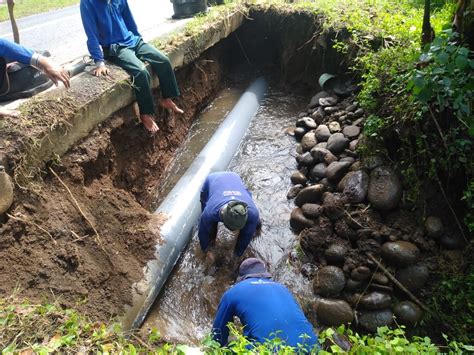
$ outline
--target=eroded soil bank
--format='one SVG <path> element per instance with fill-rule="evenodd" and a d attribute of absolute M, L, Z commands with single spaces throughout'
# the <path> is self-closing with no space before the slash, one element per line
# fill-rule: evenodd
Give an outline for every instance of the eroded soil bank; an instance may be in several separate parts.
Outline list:
<path fill-rule="evenodd" d="M 184 115 L 177 116 L 158 108 L 160 132 L 151 138 L 136 118 L 132 107 L 128 107 L 115 114 L 64 156 L 48 165 L 42 179 L 33 181 L 25 190 L 16 186 L 14 204 L 0 223 L 0 296 L 8 296 L 17 289 L 18 296 L 37 303 L 57 297 L 64 306 L 76 308 L 96 319 L 104 320 L 121 313 L 123 306 L 131 301 L 131 285 L 143 278 L 142 266 L 153 256 L 154 246 L 159 240 L 156 227 L 162 222 L 148 211 L 149 199 L 157 188 L 171 158 L 185 136 L 197 112 L 212 99 L 224 80 L 225 67 L 222 55 L 225 51 L 226 43 L 208 51 L 196 62 L 180 70 L 177 75 L 182 95 L 176 102 L 186 111 Z M 156 103 L 160 99 L 156 93 Z"/>

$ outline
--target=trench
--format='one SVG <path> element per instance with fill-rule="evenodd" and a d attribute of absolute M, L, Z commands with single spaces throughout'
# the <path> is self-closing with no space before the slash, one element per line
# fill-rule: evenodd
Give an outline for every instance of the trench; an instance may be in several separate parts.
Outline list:
<path fill-rule="evenodd" d="M 247 22 L 233 34 L 205 52 L 194 62 L 179 70 L 177 75 L 183 94 L 179 102 L 187 112 L 179 118 L 159 109 L 161 131 L 156 138 L 149 138 L 133 117 L 132 107 L 127 107 L 117 112 L 63 157 L 60 165 L 55 168 L 99 230 L 101 242 L 108 249 L 101 251 L 89 225 L 85 224 L 67 198 L 60 183 L 51 175 L 46 176 L 41 193 L 20 192 L 20 201 L 11 212 L 46 228 L 55 242 L 36 229 L 17 220 L 10 220 L 0 225 L 3 240 L 0 250 L 0 292 L 5 295 L 18 284 L 25 289 L 24 296 L 34 299 L 60 293 L 62 305 L 75 306 L 87 314 L 101 320 L 120 315 L 133 301 L 132 288 L 143 279 L 142 267 L 154 257 L 153 252 L 160 239 L 157 231 L 164 222 L 149 213 L 160 204 L 213 133 L 251 80 L 263 73 L 271 83 L 269 91 L 228 169 L 240 174 L 254 197 L 263 222 L 261 234 L 252 241 L 244 256 L 257 256 L 266 261 L 275 279 L 286 285 L 300 302 L 313 324 L 319 324 L 319 315 L 313 306 L 319 297 L 313 290 L 316 270 L 336 263 L 349 282 L 355 269 L 363 267 L 375 275 L 379 269 L 365 259 L 364 252 L 371 251 L 379 257 L 382 244 L 401 240 L 415 244 L 421 249 L 421 269 L 435 269 L 432 260 L 443 242 L 431 240 L 406 209 L 390 213 L 371 211 L 358 219 L 356 223 L 375 222 L 370 228 L 351 227 L 346 219 L 339 216 L 332 220 L 325 217 L 304 218 L 299 214 L 297 236 L 290 228 L 290 216 L 295 209 L 294 201 L 287 199 L 287 192 L 295 189 L 289 177 L 297 170 L 306 176 L 314 166 L 302 166 L 303 155 L 289 129 L 303 116 L 315 116 L 316 110 L 307 108 L 309 98 L 318 91 L 317 78 L 324 72 L 343 73 L 347 70 L 345 58 L 340 58 L 331 46 L 335 39 L 343 39 L 348 34 L 343 31 L 312 37 L 319 28 L 314 16 L 300 12 L 288 13 L 252 11 L 250 15 L 254 20 Z M 211 275 L 204 271 L 195 231 L 142 327 L 143 333 L 152 327 L 157 327 L 164 340 L 196 344 L 209 332 L 220 298 L 225 290 L 233 284 L 236 270 L 227 264 L 233 246 L 234 236 L 220 227 L 217 248 L 217 271 Z M 384 280 L 383 284 L 351 283 L 354 289 L 327 296 L 347 303 L 349 318 L 335 320 L 327 316 L 326 322 L 348 323 L 352 318 L 365 291 L 389 294 L 390 307 L 406 297 L 393 291 L 393 285 Z M 348 255 L 334 263 L 326 255 L 331 246 L 349 248 Z M 336 186 L 328 186 L 332 197 L 339 198 L 341 190 Z M 343 117 L 329 114 L 321 125 Z M 356 208 L 367 210 L 367 205 L 349 207 L 348 212 L 352 214 Z M 352 99 L 337 108 L 348 111 Z M 329 308 L 340 310 L 340 303 L 327 304 Z M 451 249 L 462 249 L 450 239 Z M 318 180 L 304 182 L 305 186 L 314 185 Z M 301 246 L 310 252 L 301 256 Z M 341 120 L 342 125 L 350 124 L 349 120 Z M 392 273 L 401 268 L 391 267 Z M 19 275 L 12 281 L 11 274 Z"/>
<path fill-rule="evenodd" d="M 283 282 L 302 298 L 310 294 L 309 282 L 305 280 L 286 263 L 288 253 L 294 244 L 294 235 L 288 227 L 288 216 L 291 210 L 290 204 L 286 199 L 286 193 L 289 187 L 288 175 L 294 163 L 293 153 L 295 140 L 284 132 L 303 104 L 304 98 L 275 88 L 270 89 L 230 165 L 229 170 L 236 172 L 243 178 L 252 194 L 261 214 L 263 224 L 261 234 L 253 240 L 245 255 L 260 257 L 268 263 L 276 279 Z M 234 282 L 235 272 L 227 262 L 233 250 L 234 236 L 224 228 L 218 230 L 218 244 L 216 248 L 216 271 L 212 275 L 205 272 L 200 254 L 196 231 L 155 304 L 143 326 L 145 330 L 155 326 L 166 341 L 198 343 L 209 331 L 222 293 Z M 209 110 L 226 111 L 217 106 L 223 102 L 215 100 Z M 190 137 L 200 131 L 198 123 L 195 129 L 191 128 Z"/>

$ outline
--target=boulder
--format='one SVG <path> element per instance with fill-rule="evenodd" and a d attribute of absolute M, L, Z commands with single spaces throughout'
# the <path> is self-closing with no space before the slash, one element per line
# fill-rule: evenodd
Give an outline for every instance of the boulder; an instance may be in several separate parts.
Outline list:
<path fill-rule="evenodd" d="M 328 296 L 335 295 L 342 291 L 345 285 L 345 278 L 343 270 L 339 267 L 330 265 L 331 266 L 326 266 L 318 270 L 313 280 L 313 288 L 315 293 L 324 296 Z"/>
<path fill-rule="evenodd" d="M 330 153 L 330 151 L 324 148 L 319 147 L 315 146 L 317 147 L 312 148 L 310 152 L 313 158 L 316 163 L 323 162 L 326 155 Z"/>
<path fill-rule="evenodd" d="M 290 225 L 293 230 L 297 233 L 301 232 L 304 228 L 309 228 L 315 225 L 315 221 L 308 219 L 306 216 L 305 217 L 301 208 L 296 208 L 291 212 L 290 219 Z"/>
<path fill-rule="evenodd" d="M 334 96 L 327 96 L 319 99 L 319 105 L 323 107 L 327 107 L 336 105 L 338 102 L 338 98 Z"/>
<path fill-rule="evenodd" d="M 421 319 L 423 314 L 421 308 L 414 303 L 410 301 L 404 301 L 397 304 L 394 308 L 394 314 L 396 318 L 397 323 L 412 328 L 416 326 Z"/>
<path fill-rule="evenodd" d="M 359 140 L 357 139 L 353 140 L 352 140 L 349 145 L 349 149 L 352 151 L 356 151 L 356 150 L 358 146 Z"/>
<path fill-rule="evenodd" d="M 386 167 L 378 167 L 371 171 L 368 189 L 368 201 L 377 209 L 383 211 L 388 211 L 397 207 L 402 195 L 402 186 L 397 174 L 390 168 Z"/>
<path fill-rule="evenodd" d="M 333 221 L 337 221 L 340 217 L 344 215 L 344 204 L 340 197 L 336 195 L 329 192 L 323 192 L 322 197 L 323 205 L 326 216 Z"/>
<path fill-rule="evenodd" d="M 292 199 L 296 197 L 303 188 L 304 186 L 300 184 L 299 184 L 292 186 L 289 190 L 287 194 L 287 199 Z"/>
<path fill-rule="evenodd" d="M 395 275 L 396 279 L 409 290 L 412 292 L 415 292 L 421 289 L 426 283 L 429 277 L 429 271 L 427 267 L 421 264 L 417 264 L 398 270 Z"/>
<path fill-rule="evenodd" d="M 360 133 L 360 127 L 354 125 L 345 126 L 342 132 L 347 138 L 352 139 L 357 138 Z"/>
<path fill-rule="evenodd" d="M 366 329 L 372 332 L 376 332 L 378 327 L 387 326 L 391 325 L 393 321 L 393 312 L 389 309 L 385 309 L 387 310 L 383 310 L 371 311 L 363 312 L 359 318 L 359 323 Z"/>
<path fill-rule="evenodd" d="M 330 132 L 333 133 L 339 132 L 341 131 L 341 127 L 339 122 L 335 121 L 333 121 L 329 123 L 328 127 Z"/>
<path fill-rule="evenodd" d="M 301 140 L 301 145 L 304 152 L 310 151 L 317 143 L 316 137 L 314 131 L 309 131 L 311 132 L 306 133 Z"/>
<path fill-rule="evenodd" d="M 310 186 L 309 186 L 301 190 L 296 197 L 295 202 L 295 203 L 298 207 L 302 207 L 304 204 L 309 203 L 316 203 L 320 202 L 323 193 L 324 193 L 325 189 L 324 185 L 318 184 Z"/>
<path fill-rule="evenodd" d="M 327 145 L 327 149 L 331 151 L 332 153 L 337 154 L 343 152 L 349 145 L 349 139 L 348 139 L 341 133 L 334 133 L 328 138 Z"/>
<path fill-rule="evenodd" d="M 317 125 L 313 118 L 309 117 L 304 117 L 299 119 L 298 119 L 296 123 L 296 127 L 302 127 L 309 131 L 310 130 L 316 129 Z"/>
<path fill-rule="evenodd" d="M 323 208 L 321 205 L 312 203 L 308 203 L 306 204 L 305 204 L 301 207 L 304 215 L 308 218 L 316 219 L 317 218 L 323 213 Z"/>
<path fill-rule="evenodd" d="M 312 168 L 309 174 L 309 177 L 314 181 L 318 181 L 321 179 L 326 177 L 326 175 L 327 165 L 324 163 L 318 163 Z"/>
<path fill-rule="evenodd" d="M 392 299 L 390 295 L 383 292 L 375 291 L 363 295 L 360 300 L 360 304 L 364 309 L 371 310 L 380 310 L 385 309 L 390 307 Z"/>
<path fill-rule="evenodd" d="M 322 124 L 321 124 L 316 128 L 315 132 L 316 138 L 318 142 L 326 142 L 330 136 L 331 134 L 329 129 L 326 125 Z"/>
<path fill-rule="evenodd" d="M 359 266 L 351 271 L 351 278 L 358 281 L 363 281 L 368 279 L 371 275 L 371 271 L 368 267 L 364 266 Z"/>
<path fill-rule="evenodd" d="M 352 163 L 347 161 L 337 161 L 333 162 L 327 167 L 325 176 L 331 181 L 336 182 L 340 180 L 346 173 L 349 169 Z"/>
<path fill-rule="evenodd" d="M 418 247 L 414 244 L 410 242 L 404 241 L 398 241 L 394 242 L 387 242 L 382 245 L 381 252 L 383 258 L 389 262 L 395 265 L 400 266 L 407 266 L 413 264 L 417 261 L 420 254 Z"/>
<path fill-rule="evenodd" d="M 299 141 L 300 141 L 305 134 L 306 134 L 307 130 L 305 128 L 301 127 L 298 127 L 293 130 L 293 134 L 296 140 Z"/>
<path fill-rule="evenodd" d="M 312 97 L 308 105 L 308 108 L 313 108 L 317 106 L 319 106 L 319 100 L 322 98 L 330 96 L 326 91 L 320 91 Z"/>
<path fill-rule="evenodd" d="M 353 203 L 360 203 L 364 201 L 367 195 L 369 183 L 369 177 L 367 173 L 361 170 L 350 173 L 346 175 L 348 176 L 345 182 L 343 189 L 343 194 L 347 199 L 348 202 Z"/>
<path fill-rule="evenodd" d="M 329 245 L 329 247 L 325 250 L 324 254 L 326 259 L 329 263 L 343 263 L 344 261 L 345 256 L 348 250 L 348 249 L 344 244 L 336 243 Z"/>
<path fill-rule="evenodd" d="M 306 167 L 314 165 L 315 162 L 313 156 L 309 153 L 311 152 L 306 152 L 304 153 L 296 156 L 296 158 L 297 162 L 302 166 L 306 166 Z"/>
<path fill-rule="evenodd" d="M 351 307 L 346 301 L 333 299 L 319 299 L 317 302 L 316 314 L 319 321 L 329 326 L 338 326 L 344 324 L 350 323 L 354 318 L 354 312 Z"/>
<path fill-rule="evenodd" d="M 292 174 L 290 178 L 291 181 L 294 185 L 298 184 L 305 185 L 307 181 L 307 179 L 305 175 L 301 171 L 297 171 L 293 173 Z"/>
<path fill-rule="evenodd" d="M 326 115 L 326 114 L 323 108 L 322 107 L 318 107 L 312 114 L 311 116 L 314 120 L 315 122 L 319 124 L 322 123 Z"/>

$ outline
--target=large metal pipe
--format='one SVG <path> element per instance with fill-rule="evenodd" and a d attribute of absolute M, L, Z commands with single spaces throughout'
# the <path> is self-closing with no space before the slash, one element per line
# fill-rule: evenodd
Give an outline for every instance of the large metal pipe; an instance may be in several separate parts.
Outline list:
<path fill-rule="evenodd" d="M 267 89 L 267 84 L 264 78 L 259 78 L 253 82 L 243 95 L 203 149 L 155 212 L 165 220 L 160 229 L 160 235 L 162 239 L 156 246 L 155 259 L 148 262 L 145 268 L 145 278 L 137 284 L 132 307 L 127 311 L 122 323 L 125 329 L 136 329 L 140 327 L 183 250 L 190 238 L 192 229 L 200 216 L 200 204 L 199 200 L 200 190 L 208 174 L 212 172 L 225 170 L 234 156 L 249 125 L 256 113 Z"/>

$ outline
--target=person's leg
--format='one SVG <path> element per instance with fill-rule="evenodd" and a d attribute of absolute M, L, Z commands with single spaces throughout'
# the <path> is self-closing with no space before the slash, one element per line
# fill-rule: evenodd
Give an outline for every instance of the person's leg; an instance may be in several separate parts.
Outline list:
<path fill-rule="evenodd" d="M 116 55 L 109 57 L 108 59 L 121 67 L 129 73 L 132 77 L 133 85 L 135 89 L 136 96 L 140 114 L 140 118 L 146 129 L 152 133 L 156 133 L 159 129 L 154 119 L 154 112 L 153 99 L 150 86 L 150 75 L 144 63 L 136 56 L 135 51 L 131 48 L 122 47 L 118 50 Z"/>
<path fill-rule="evenodd" d="M 163 99 L 161 103 L 162 106 L 171 110 L 177 113 L 184 113 L 171 99 L 173 97 L 179 96 L 180 94 L 175 75 L 169 59 L 165 55 L 155 48 L 147 43 L 141 41 L 137 46 L 137 57 L 144 61 L 147 61 L 152 66 L 153 70 L 158 76 Z"/>

